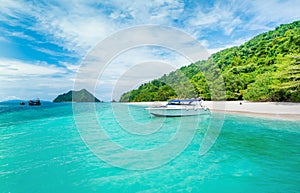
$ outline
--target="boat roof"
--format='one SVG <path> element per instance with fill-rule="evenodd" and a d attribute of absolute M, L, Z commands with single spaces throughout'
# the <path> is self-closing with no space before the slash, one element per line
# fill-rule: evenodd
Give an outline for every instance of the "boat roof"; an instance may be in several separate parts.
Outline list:
<path fill-rule="evenodd" d="M 174 99 L 172 100 L 167 101 L 170 103 L 188 103 L 196 101 L 200 101 L 196 99 Z"/>

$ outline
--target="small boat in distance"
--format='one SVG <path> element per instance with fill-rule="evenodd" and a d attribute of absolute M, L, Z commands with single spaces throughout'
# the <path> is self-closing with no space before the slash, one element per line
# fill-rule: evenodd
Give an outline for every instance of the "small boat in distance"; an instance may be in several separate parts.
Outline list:
<path fill-rule="evenodd" d="M 201 98 L 197 99 L 192 99 L 172 100 L 168 101 L 167 105 L 163 106 L 155 107 L 149 107 L 144 110 L 148 110 L 150 114 L 159 117 L 176 117 L 189 116 L 202 115 L 206 115 L 210 114 L 210 111 L 206 106 L 202 105 L 202 101 L 203 102 Z"/>
<path fill-rule="evenodd" d="M 40 100 L 38 99 L 34 100 L 29 100 L 28 103 L 29 106 L 40 106 L 41 104 Z"/>

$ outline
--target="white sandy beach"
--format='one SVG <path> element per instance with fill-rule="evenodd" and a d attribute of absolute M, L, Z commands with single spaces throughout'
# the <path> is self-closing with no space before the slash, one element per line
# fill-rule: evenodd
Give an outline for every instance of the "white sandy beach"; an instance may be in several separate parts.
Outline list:
<path fill-rule="evenodd" d="M 212 101 L 204 101 L 203 104 L 208 107 L 211 111 L 216 112 L 223 112 L 231 114 L 239 114 L 248 116 L 259 117 L 269 118 L 273 119 L 290 120 L 295 120 L 300 121 L 300 103 L 276 102 L 259 102 L 237 101 L 221 101 L 223 102 L 217 101 L 218 102 Z M 127 103 L 132 105 L 151 106 L 165 105 L 168 102 L 130 102 L 132 103 Z"/>

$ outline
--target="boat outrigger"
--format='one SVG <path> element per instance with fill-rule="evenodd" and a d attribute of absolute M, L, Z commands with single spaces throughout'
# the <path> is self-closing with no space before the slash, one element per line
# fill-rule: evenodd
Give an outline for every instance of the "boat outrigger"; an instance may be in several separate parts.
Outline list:
<path fill-rule="evenodd" d="M 201 98 L 199 99 L 190 99 L 176 100 L 172 100 L 168 101 L 167 105 L 163 106 L 156 107 L 152 107 L 144 108 L 152 115 L 160 117 L 179 117 L 186 116 L 205 115 L 210 114 L 210 111 L 206 106 L 202 105 L 202 100 Z"/>

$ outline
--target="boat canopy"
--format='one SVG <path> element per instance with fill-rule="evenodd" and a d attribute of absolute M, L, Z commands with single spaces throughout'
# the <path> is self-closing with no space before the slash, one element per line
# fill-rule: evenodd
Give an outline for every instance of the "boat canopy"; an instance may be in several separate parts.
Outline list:
<path fill-rule="evenodd" d="M 203 99 L 176 99 L 168 101 L 168 104 L 190 104 L 194 102 L 198 102 L 202 100 Z"/>

